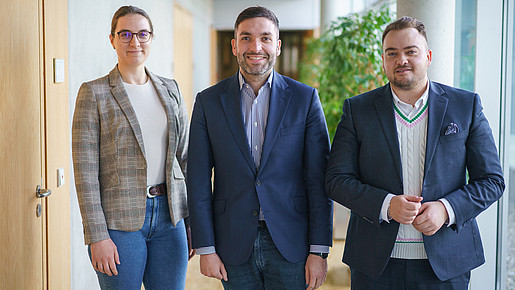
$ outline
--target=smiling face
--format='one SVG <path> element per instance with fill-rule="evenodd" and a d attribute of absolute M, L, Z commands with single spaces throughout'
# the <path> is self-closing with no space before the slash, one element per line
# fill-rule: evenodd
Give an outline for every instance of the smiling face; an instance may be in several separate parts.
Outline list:
<path fill-rule="evenodd" d="M 141 31 L 145 31 L 152 32 L 148 20 L 143 16 L 139 14 L 128 14 L 118 19 L 114 35 L 110 34 L 110 40 L 113 47 L 116 51 L 118 56 L 118 64 L 127 67 L 135 67 L 143 65 L 149 55 L 152 41 L 152 37 L 147 43 L 140 43 L 136 36 L 134 35 L 131 41 L 127 43 L 121 41 L 117 33 L 121 31 L 129 31 L 135 34 L 137 33 Z"/>
<path fill-rule="evenodd" d="M 432 56 L 432 52 L 427 47 L 427 43 L 424 37 L 414 28 L 406 28 L 399 30 L 392 30 L 384 37 L 382 58 L 383 62 L 383 68 L 390 83 L 394 89 L 409 91 L 412 90 L 418 90 L 425 86 L 427 82 L 427 70 L 431 62 Z"/>
<path fill-rule="evenodd" d="M 277 56 L 280 55 L 280 50 L 281 42 L 278 38 L 278 29 L 271 20 L 263 17 L 248 18 L 240 23 L 235 33 L 235 38 L 231 42 L 233 54 L 237 57 L 241 72 L 245 78 L 254 77 L 261 77 L 266 78 L 271 72 L 276 61 Z"/>

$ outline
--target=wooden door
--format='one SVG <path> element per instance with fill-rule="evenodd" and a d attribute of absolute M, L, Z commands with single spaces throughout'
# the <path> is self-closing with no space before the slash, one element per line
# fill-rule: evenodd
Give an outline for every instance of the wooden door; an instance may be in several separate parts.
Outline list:
<path fill-rule="evenodd" d="M 173 47 L 174 55 L 174 66 L 173 71 L 174 77 L 178 82 L 188 110 L 189 116 L 191 116 L 192 107 L 194 98 L 195 98 L 193 90 L 193 16 L 188 10 L 179 4 L 174 3 L 173 22 L 174 43 Z"/>
<path fill-rule="evenodd" d="M 25 0 L 3 0 L 0 12 L 0 65 L 0 199 L 0 260 L 0 289 L 42 289 L 44 285 L 43 235 L 44 231 L 44 218 L 37 215 L 37 207 L 41 205 L 42 199 L 36 198 L 35 190 L 37 185 L 44 186 L 43 157 L 42 110 L 41 99 L 42 91 L 40 78 L 42 71 L 40 56 L 40 34 L 39 1 Z"/>

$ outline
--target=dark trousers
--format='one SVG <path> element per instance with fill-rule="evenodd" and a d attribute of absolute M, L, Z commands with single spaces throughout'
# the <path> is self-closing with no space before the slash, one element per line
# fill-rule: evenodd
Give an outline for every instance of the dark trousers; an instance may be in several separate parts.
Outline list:
<path fill-rule="evenodd" d="M 280 253 L 276 247 L 264 222 L 259 222 L 258 230 L 252 253 L 248 261 L 240 265 L 225 265 L 228 275 L 228 281 L 221 280 L 225 290 L 239 290 L 243 289 L 248 290 L 301 290 L 306 289 L 305 278 L 305 261 L 297 263 L 292 263 L 286 260 Z"/>
<path fill-rule="evenodd" d="M 351 268 L 351 290 L 358 290 L 426 290 L 467 290 L 470 278 L 470 271 L 461 275 L 445 281 L 440 281 L 433 271 L 427 259 L 416 260 L 398 259 L 391 258 L 388 263 L 383 273 L 378 278 L 374 279 L 368 276 L 363 273 Z"/>

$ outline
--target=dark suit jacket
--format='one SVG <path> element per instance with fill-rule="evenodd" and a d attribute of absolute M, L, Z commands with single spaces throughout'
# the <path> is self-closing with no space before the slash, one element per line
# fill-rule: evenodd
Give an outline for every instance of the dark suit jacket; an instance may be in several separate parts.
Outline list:
<path fill-rule="evenodd" d="M 332 203 L 325 194 L 324 177 L 330 145 L 325 120 L 317 92 L 312 88 L 274 72 L 270 98 L 269 112 L 259 170 L 255 167 L 245 132 L 240 101 L 240 88 L 237 74 L 198 94 L 195 102 L 190 129 L 188 184 L 188 201 L 191 220 L 193 248 L 213 246 L 224 263 L 234 265 L 244 263 L 250 256 L 257 231 L 259 209 L 261 205 L 273 241 L 283 256 L 291 262 L 298 262 L 306 259 L 310 245 L 332 245 Z M 212 188 L 211 174 L 214 167 L 214 188 Z"/>
<path fill-rule="evenodd" d="M 482 111 L 479 95 L 432 82 L 429 87 L 427 140 L 423 186 L 422 190 L 423 202 L 434 201 L 446 197 L 456 214 L 456 224 L 449 227 L 445 225 L 432 236 L 424 236 L 424 244 L 431 266 L 439 279 L 446 280 L 468 271 L 484 263 L 483 249 L 475 217 L 499 198 L 504 190 L 504 182 L 497 152 L 489 124 Z M 397 235 L 399 224 L 393 220 L 389 223 L 379 221 L 380 211 L 384 198 L 388 193 L 403 194 L 400 154 L 390 84 L 344 101 L 342 117 L 334 139 L 326 176 L 326 187 L 332 199 L 351 209 L 351 215 L 343 260 L 346 264 L 372 277 L 378 277 L 383 271 L 389 259 Z M 450 123 L 458 124 L 459 132 L 445 136 L 445 130 Z M 467 170 L 470 178 L 467 183 Z"/>

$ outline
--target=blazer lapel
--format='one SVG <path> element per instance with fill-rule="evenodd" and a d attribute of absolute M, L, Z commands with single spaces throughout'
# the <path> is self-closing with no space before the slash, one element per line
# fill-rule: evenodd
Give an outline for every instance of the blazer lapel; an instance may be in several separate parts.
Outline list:
<path fill-rule="evenodd" d="M 261 156 L 260 169 L 265 166 L 279 132 L 279 129 L 286 113 L 292 96 L 291 90 L 288 90 L 288 86 L 280 74 L 274 72 L 274 75 L 272 81 L 272 85 L 269 106 L 269 110 L 263 145 L 263 148 Z"/>
<path fill-rule="evenodd" d="M 447 110 L 448 98 L 444 96 L 444 91 L 434 83 L 430 82 L 429 94 L 428 99 L 428 118 L 427 137 L 424 176 L 426 176 L 431 164 L 437 144 L 442 126 L 443 120 Z"/>
<path fill-rule="evenodd" d="M 225 88 L 225 93 L 221 94 L 220 97 L 221 103 L 228 123 L 233 136 L 241 151 L 245 159 L 254 173 L 256 173 L 256 167 L 251 154 L 247 139 L 243 122 L 240 97 L 240 91 L 238 78 L 238 74 L 235 74 L 232 78 L 228 80 L 228 83 Z"/>
<path fill-rule="evenodd" d="M 399 176 L 402 180 L 402 171 L 400 153 L 400 149 L 395 119 L 393 109 L 393 95 L 392 95 L 390 86 L 389 84 L 384 87 L 382 95 L 375 100 L 375 106 L 380 122 L 383 131 L 395 164 Z"/>
<path fill-rule="evenodd" d="M 145 150 L 143 140 L 141 129 L 137 120 L 137 118 L 129 99 L 125 89 L 122 82 L 121 76 L 116 66 L 109 74 L 109 80 L 111 88 L 111 92 L 113 96 L 116 100 L 127 119 L 132 129 L 140 148 L 142 153 L 146 160 Z"/>

